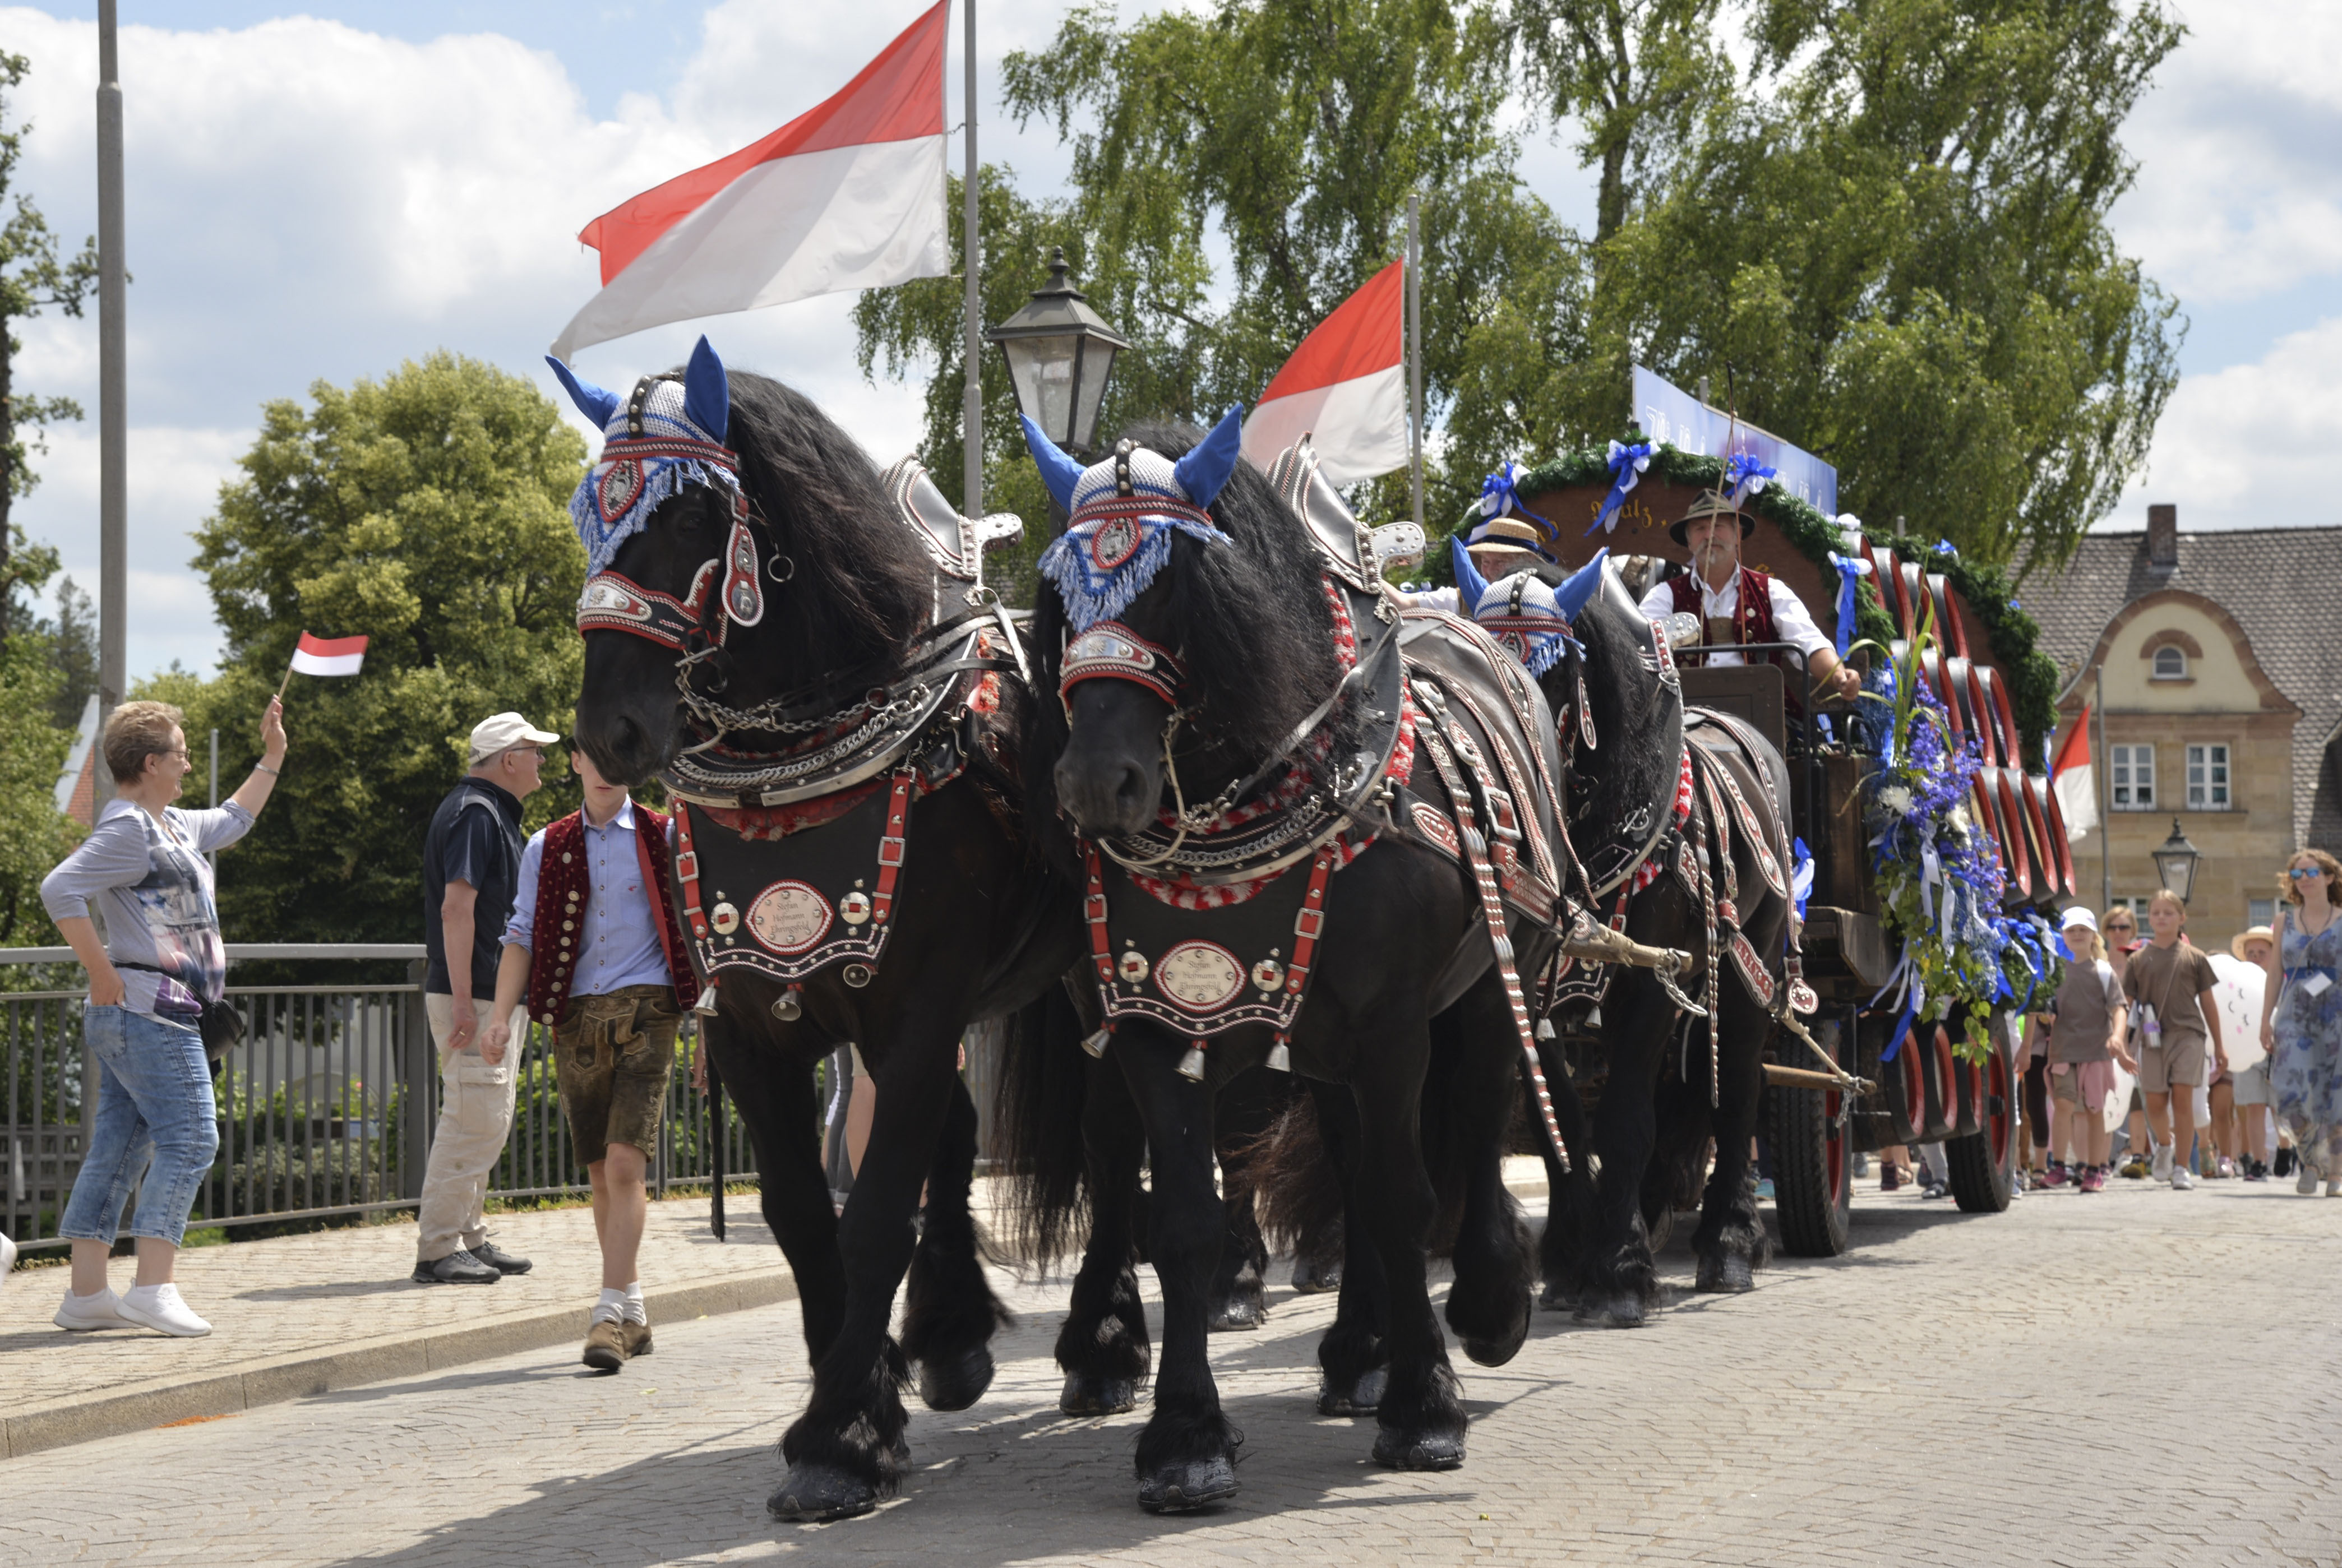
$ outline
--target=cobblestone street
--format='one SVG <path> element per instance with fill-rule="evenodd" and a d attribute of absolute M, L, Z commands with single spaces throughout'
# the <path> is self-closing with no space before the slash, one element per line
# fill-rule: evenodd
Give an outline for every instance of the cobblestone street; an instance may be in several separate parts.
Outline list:
<path fill-rule="evenodd" d="M 1904 1194 L 1858 1199 L 1856 1251 L 1835 1262 L 1777 1261 L 1744 1298 L 1696 1297 L 1680 1243 L 1663 1260 L 1676 1294 L 1646 1330 L 1603 1333 L 1542 1313 L 1521 1355 L 1501 1370 L 1459 1365 L 1475 1418 L 1469 1463 L 1454 1474 L 1396 1474 L 1371 1464 L 1369 1428 L 1314 1416 L 1314 1343 L 1333 1306 L 1276 1286 L 1267 1329 L 1213 1341 L 1225 1398 L 1248 1439 L 1237 1503 L 1216 1515 L 1158 1520 L 1135 1508 L 1129 1449 L 1146 1411 L 1101 1422 L 1060 1419 L 1050 1352 L 1063 1287 L 1018 1287 L 996 1383 L 970 1413 L 913 1415 L 915 1480 L 878 1514 L 823 1528 L 774 1525 L 762 1501 L 780 1474 L 773 1443 L 801 1402 L 804 1369 L 794 1303 L 657 1326 L 657 1353 L 610 1378 L 584 1373 L 569 1350 L 540 1351 L 0 1463 L 0 1562 L 285 1564 L 800 1563 L 1597 1563 L 2177 1564 L 2337 1563 L 2342 1539 L 2342 1203 L 2295 1197 L 2288 1183 L 2210 1183 L 2190 1194 L 2120 1181 L 2104 1196 L 2037 1193 L 2000 1217 L 1971 1216 Z"/>

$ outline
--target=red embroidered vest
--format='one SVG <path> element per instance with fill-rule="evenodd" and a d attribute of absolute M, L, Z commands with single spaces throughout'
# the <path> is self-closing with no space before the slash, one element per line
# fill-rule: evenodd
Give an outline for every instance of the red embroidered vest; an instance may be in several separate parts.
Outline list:
<path fill-rule="evenodd" d="M 584 940 L 575 929 L 590 894 L 582 813 L 573 813 L 548 825 L 538 876 L 527 1005 L 530 1017 L 548 1024 L 557 1024 L 567 1003 L 575 960 Z M 634 836 L 644 881 L 655 897 L 661 944 L 680 1007 L 695 995 L 693 972 L 674 909 L 669 874 L 671 854 L 666 834 L 668 816 L 636 803 Z"/>

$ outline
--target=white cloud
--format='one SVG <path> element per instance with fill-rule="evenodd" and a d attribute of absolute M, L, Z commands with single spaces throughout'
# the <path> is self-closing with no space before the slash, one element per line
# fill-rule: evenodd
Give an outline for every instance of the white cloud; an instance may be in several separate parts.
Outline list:
<path fill-rule="evenodd" d="M 2342 523 L 2334 481 L 2335 453 L 2342 452 L 2342 399 L 2336 395 L 2335 365 L 2342 364 L 2342 315 L 2280 338 L 2260 361 L 2182 379 L 2167 409 L 2147 472 L 2105 525 L 2119 528 L 2141 528 L 2147 501 L 2177 503 L 2183 529 Z"/>
<path fill-rule="evenodd" d="M 2342 8 L 2327 0 L 2261 0 L 2251 6 L 2197 5 L 2185 14 L 2192 31 L 2164 65 L 2125 132 L 2126 145 L 2142 165 L 2135 189 L 2116 208 L 2115 229 L 2126 249 L 2142 257 L 2148 273 L 2187 302 L 2215 303 L 2252 298 L 2342 270 L 2342 167 L 2334 155 L 2342 144 L 2342 98 L 2333 90 L 2333 61 L 2342 55 Z"/>

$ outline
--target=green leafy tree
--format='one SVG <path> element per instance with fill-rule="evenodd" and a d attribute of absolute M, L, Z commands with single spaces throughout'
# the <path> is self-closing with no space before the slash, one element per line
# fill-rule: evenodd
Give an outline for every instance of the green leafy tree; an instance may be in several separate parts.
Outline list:
<path fill-rule="evenodd" d="M 72 732 L 53 721 L 52 713 L 65 678 L 49 636 L 32 623 L 32 602 L 56 569 L 55 551 L 25 543 L 19 530 L 11 556 L 13 576 L 5 587 L 5 608 L 21 630 L 0 646 L 0 946 L 55 945 L 61 941 L 38 898 L 38 883 L 79 839 L 82 831 L 55 804 L 54 791 L 72 741 Z M 5 965 L 0 978 L 25 984 L 41 977 Z"/>
<path fill-rule="evenodd" d="M 38 447 L 40 427 L 54 420 L 82 418 L 82 409 L 72 398 L 24 396 L 14 389 L 14 362 L 23 345 L 15 335 L 15 323 L 53 308 L 78 317 L 97 274 L 94 240 L 70 261 L 60 261 L 55 235 L 31 198 L 18 192 L 0 230 L 0 643 L 7 638 L 12 618 L 19 613 L 12 589 L 27 578 L 14 555 L 10 514 L 14 500 L 32 490 L 38 477 L 27 465 L 28 446 Z M 0 200 L 9 193 L 30 124 L 6 128 L 6 94 L 20 85 L 30 68 L 25 57 L 0 51 Z"/>
<path fill-rule="evenodd" d="M 573 617 L 585 564 L 565 506 L 585 466 L 585 444 L 529 381 L 445 352 L 346 390 L 318 382 L 306 406 L 288 399 L 266 404 L 261 433 L 197 534 L 195 566 L 205 577 L 226 640 L 218 677 L 206 682 L 178 673 L 150 681 L 140 694 L 181 704 L 191 737 L 219 728 L 224 789 L 258 757 L 258 719 L 302 632 L 372 638 L 362 674 L 346 680 L 293 676 L 285 720 L 292 748 L 275 794 L 253 834 L 221 862 L 224 929 L 238 941 L 415 941 L 420 929 L 422 838 L 436 803 L 464 769 L 468 730 L 489 713 L 516 709 L 542 726 L 568 731 L 583 668 Z M 549 766 L 550 787 L 527 802 L 532 827 L 575 805 L 575 780 Z"/>
<path fill-rule="evenodd" d="M 1696 146 L 1607 247 L 1593 355 L 1615 380 L 1602 404 L 1580 406 L 1573 421 L 1592 435 L 1616 424 L 1630 355 L 1677 381 L 1733 389 L 1740 413 L 1826 456 L 1838 467 L 1843 507 L 1923 537 L 1948 537 L 1982 562 L 2061 562 L 2138 469 L 2177 375 L 2176 306 L 2113 242 L 2107 215 L 2134 176 L 2119 128 L 2182 30 L 2160 6 L 2108 0 L 1767 0 L 1753 15 L 1760 86 L 1713 98 Z"/>

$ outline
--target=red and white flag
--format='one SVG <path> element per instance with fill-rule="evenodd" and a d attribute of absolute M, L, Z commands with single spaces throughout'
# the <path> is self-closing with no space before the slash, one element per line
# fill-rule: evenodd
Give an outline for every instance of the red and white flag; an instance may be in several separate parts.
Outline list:
<path fill-rule="evenodd" d="M 301 634 L 291 661 L 291 671 L 316 676 L 347 676 L 358 674 L 368 638 L 364 635 L 334 639 L 318 637 L 305 632 Z"/>
<path fill-rule="evenodd" d="M 2099 823 L 2097 795 L 2089 742 L 2090 709 L 2086 705 L 2079 718 L 2058 748 L 2052 767 L 2052 784 L 2067 829 L 2069 842 L 2078 842 Z"/>
<path fill-rule="evenodd" d="M 1242 454 L 1264 471 L 1280 453 L 1307 434 L 1326 477 L 1337 485 L 1354 483 L 1401 468 L 1409 460 L 1403 361 L 1404 262 L 1394 260 L 1311 331 L 1270 383 L 1245 426 Z"/>
<path fill-rule="evenodd" d="M 550 352 L 566 361 L 575 349 L 659 325 L 949 273 L 945 205 L 946 162 L 943 76 L 948 0 L 939 0 L 836 95 L 746 148 L 640 194 L 587 225 L 578 238 L 600 252 L 603 288 L 565 328 Z"/>

